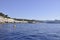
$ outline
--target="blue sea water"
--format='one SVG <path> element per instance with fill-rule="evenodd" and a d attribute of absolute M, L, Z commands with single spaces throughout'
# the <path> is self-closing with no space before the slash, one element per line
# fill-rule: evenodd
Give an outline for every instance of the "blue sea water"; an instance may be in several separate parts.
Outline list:
<path fill-rule="evenodd" d="M 0 24 L 0 40 L 60 40 L 60 24 L 49 24 L 45 23 L 35 24 L 25 24 L 19 23 L 13 24 L 9 23 L 11 24 Z M 14 25 L 15 25 L 15 26 L 14 27 Z"/>

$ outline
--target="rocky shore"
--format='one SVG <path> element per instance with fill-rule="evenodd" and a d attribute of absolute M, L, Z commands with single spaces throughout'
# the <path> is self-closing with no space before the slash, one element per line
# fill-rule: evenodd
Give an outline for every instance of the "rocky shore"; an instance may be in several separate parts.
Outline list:
<path fill-rule="evenodd" d="M 27 21 L 19 21 L 15 20 L 12 18 L 5 18 L 2 16 L 0 16 L 0 23 L 27 23 Z"/>
<path fill-rule="evenodd" d="M 3 14 L 5 13 L 0 12 L 0 23 L 43 23 L 43 21 L 35 20 L 26 19 L 22 19 L 12 18 L 7 15 Z"/>

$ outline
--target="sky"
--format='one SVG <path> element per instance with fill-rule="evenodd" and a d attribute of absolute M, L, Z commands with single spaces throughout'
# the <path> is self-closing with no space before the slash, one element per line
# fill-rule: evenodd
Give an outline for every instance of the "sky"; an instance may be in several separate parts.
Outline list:
<path fill-rule="evenodd" d="M 0 0 L 0 12 L 1 12 L 8 15 L 13 18 L 19 18 L 26 19 L 30 19 L 43 20 L 52 20 L 56 19 L 60 20 L 60 0 Z"/>

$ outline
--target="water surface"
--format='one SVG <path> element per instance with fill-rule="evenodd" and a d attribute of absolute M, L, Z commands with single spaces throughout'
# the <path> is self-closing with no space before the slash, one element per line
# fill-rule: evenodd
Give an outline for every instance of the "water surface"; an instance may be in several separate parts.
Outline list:
<path fill-rule="evenodd" d="M 0 24 L 0 40 L 60 40 L 60 24 L 48 24 L 44 23 L 36 24 L 23 24 L 19 23 L 13 24 L 9 23 L 11 24 Z M 14 25 L 15 25 L 15 26 L 14 27 Z"/>

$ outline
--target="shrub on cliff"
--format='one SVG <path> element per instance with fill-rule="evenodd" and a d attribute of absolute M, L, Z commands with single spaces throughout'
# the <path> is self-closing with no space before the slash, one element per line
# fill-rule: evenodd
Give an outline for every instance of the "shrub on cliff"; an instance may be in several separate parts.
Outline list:
<path fill-rule="evenodd" d="M 9 15 L 6 15 L 1 12 L 0 11 L 0 16 L 2 16 L 6 18 L 11 18 L 7 16 Z"/>

